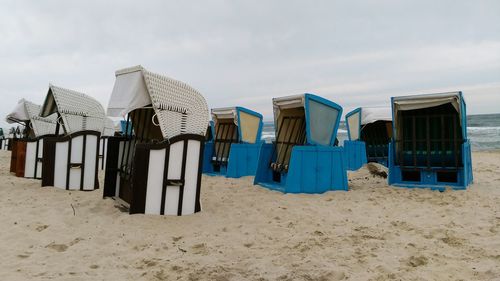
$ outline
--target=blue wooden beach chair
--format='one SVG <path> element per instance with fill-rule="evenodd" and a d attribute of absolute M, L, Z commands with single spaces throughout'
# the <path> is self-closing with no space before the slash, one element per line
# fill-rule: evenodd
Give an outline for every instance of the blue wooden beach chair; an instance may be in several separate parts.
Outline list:
<path fill-rule="evenodd" d="M 392 97 L 393 131 L 393 139 L 390 144 L 389 151 L 389 184 L 404 187 L 426 187 L 443 191 L 447 187 L 454 189 L 465 189 L 473 180 L 471 157 L 471 148 L 467 133 L 466 103 L 461 92 L 450 92 L 446 93 L 396 97 Z"/>
<path fill-rule="evenodd" d="M 276 140 L 272 143 L 262 145 L 260 153 L 257 172 L 253 183 L 271 189 L 287 193 L 321 193 L 331 190 L 348 190 L 347 177 L 343 148 L 334 146 L 336 140 L 337 132 L 342 112 L 342 107 L 324 98 L 311 94 L 300 95 L 277 98 L 273 99 L 274 115 L 274 121 L 276 125 Z"/>
<path fill-rule="evenodd" d="M 133 129 L 130 121 L 124 120 L 120 120 L 120 134 L 125 136 L 126 135 L 132 135 L 133 133 Z"/>
<path fill-rule="evenodd" d="M 215 141 L 214 140 L 215 132 L 214 123 L 213 121 L 209 121 L 209 123 L 207 127 L 207 130 L 205 136 L 205 141 L 206 143 Z"/>
<path fill-rule="evenodd" d="M 347 166 L 348 170 L 356 170 L 360 168 L 365 164 L 369 162 L 375 162 L 388 167 L 388 148 L 390 140 L 392 136 L 392 116 L 390 107 L 360 107 L 346 114 L 346 123 L 348 134 L 348 140 L 344 141 L 344 148 L 346 155 Z"/>
<path fill-rule="evenodd" d="M 263 125 L 262 120 L 262 115 L 258 113 L 243 107 L 233 107 L 229 108 L 224 108 L 212 109 L 212 117 L 213 119 L 207 132 L 208 138 L 205 145 L 203 172 L 210 175 L 224 175 L 231 178 L 238 178 L 244 176 L 255 175 L 260 147 L 262 143 L 261 138 L 262 129 Z M 212 139 L 208 136 L 212 134 Z"/>

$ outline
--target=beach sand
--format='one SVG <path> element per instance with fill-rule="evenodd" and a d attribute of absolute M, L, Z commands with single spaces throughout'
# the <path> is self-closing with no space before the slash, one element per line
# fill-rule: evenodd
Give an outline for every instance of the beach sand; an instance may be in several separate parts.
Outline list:
<path fill-rule="evenodd" d="M 102 199 L 102 189 L 91 192 L 67 191 L 50 187 L 40 188 L 40 181 L 17 178 L 8 173 L 10 152 L 0 150 L 0 280 L 363 280 L 500 280 L 500 152 L 479 152 L 473 154 L 475 183 L 466 191 L 447 191 L 442 193 L 425 189 L 409 189 L 388 187 L 385 180 L 371 176 L 365 169 L 349 174 L 349 191 L 310 195 L 283 194 L 252 185 L 253 178 L 231 179 L 204 176 L 202 187 L 202 212 L 191 216 L 177 217 L 130 215 L 112 199 Z"/>

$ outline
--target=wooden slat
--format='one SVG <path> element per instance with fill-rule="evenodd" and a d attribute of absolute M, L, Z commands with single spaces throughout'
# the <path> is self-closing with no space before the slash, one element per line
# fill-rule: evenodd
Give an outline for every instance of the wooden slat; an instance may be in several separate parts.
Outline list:
<path fill-rule="evenodd" d="M 15 173 L 17 177 L 24 177 L 25 168 L 26 154 L 27 142 L 25 141 L 17 141 L 17 146 L 16 151 L 17 149 L 16 164 L 16 171 Z"/>

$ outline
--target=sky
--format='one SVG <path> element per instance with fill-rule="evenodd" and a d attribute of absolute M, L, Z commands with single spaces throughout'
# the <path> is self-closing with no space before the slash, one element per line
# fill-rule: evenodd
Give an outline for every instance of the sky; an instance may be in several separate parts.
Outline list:
<path fill-rule="evenodd" d="M 341 105 L 345 113 L 359 106 L 389 106 L 391 96 L 460 90 L 464 93 L 469 114 L 500 113 L 500 1 L 367 1 L 257 1 L 179 1 L 102 1 L 98 0 L 72 1 L 47 1 L 0 0 L 0 126 L 7 127 L 4 119 L 21 97 L 42 104 L 50 83 L 86 93 L 98 99 L 106 109 L 113 86 L 115 70 L 140 64 L 149 70 L 186 82 L 204 95 L 210 107 L 243 106 L 261 112 L 266 120 L 272 120 L 271 98 L 308 92 L 325 97 Z"/>

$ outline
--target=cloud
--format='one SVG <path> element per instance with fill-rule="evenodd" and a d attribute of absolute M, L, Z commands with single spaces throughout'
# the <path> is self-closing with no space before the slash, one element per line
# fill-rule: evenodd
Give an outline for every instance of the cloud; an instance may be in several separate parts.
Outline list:
<path fill-rule="evenodd" d="M 442 89 L 464 90 L 470 113 L 498 112 L 497 105 L 500 101 L 500 23 L 497 16 L 500 5 L 499 1 L 414 1 L 316 1 L 312 4 L 304 1 L 210 1 L 190 2 L 168 1 L 4 1 L 0 14 L 0 62 L 0 95 L 4 101 L 0 105 L 0 115 L 5 116 L 22 96 L 41 104 L 50 83 L 85 92 L 93 96 L 106 106 L 114 81 L 114 70 L 140 64 L 151 70 L 186 82 L 202 92 L 211 107 L 241 105 L 262 112 L 267 119 L 272 118 L 271 97 L 311 92 L 327 97 L 344 106 L 346 111 L 357 106 L 389 103 L 389 96 L 438 91 Z"/>

